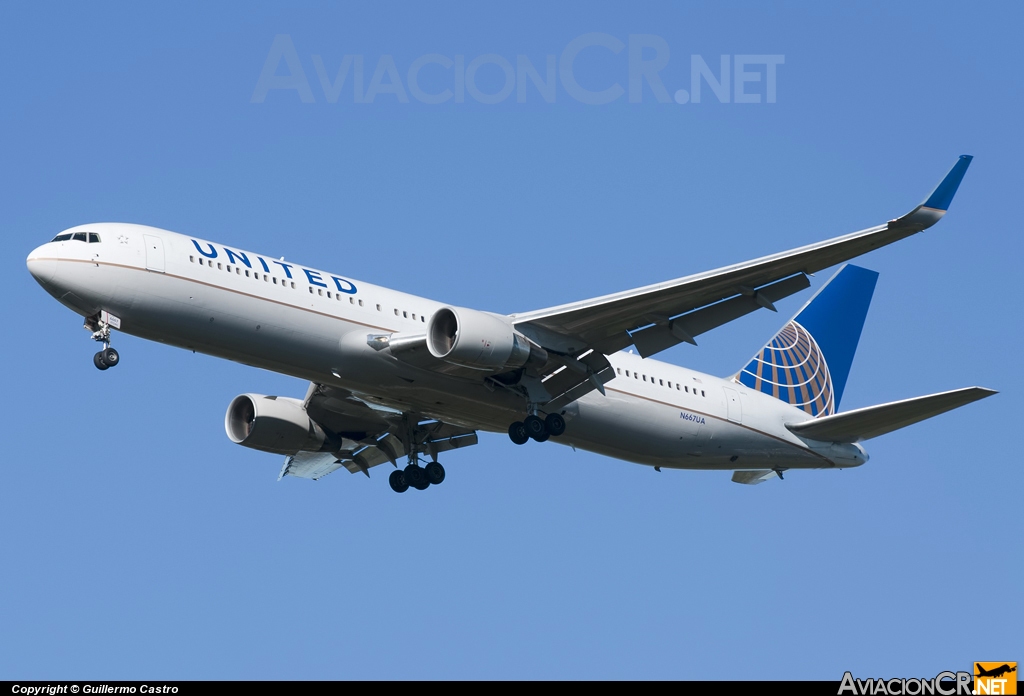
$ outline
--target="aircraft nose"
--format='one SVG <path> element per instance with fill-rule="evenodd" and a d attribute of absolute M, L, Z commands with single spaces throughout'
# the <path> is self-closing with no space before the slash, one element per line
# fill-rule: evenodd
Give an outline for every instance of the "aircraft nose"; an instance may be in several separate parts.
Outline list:
<path fill-rule="evenodd" d="M 44 245 L 33 250 L 29 255 L 26 261 L 27 266 L 30 273 L 41 285 L 45 286 L 53 281 L 56 271 L 57 263 L 50 253 L 48 255 Z"/>

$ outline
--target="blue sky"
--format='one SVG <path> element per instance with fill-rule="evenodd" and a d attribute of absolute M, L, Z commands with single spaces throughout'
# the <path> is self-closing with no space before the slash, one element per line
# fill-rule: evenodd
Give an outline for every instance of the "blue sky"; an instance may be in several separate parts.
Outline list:
<path fill-rule="evenodd" d="M 859 676 L 929 676 L 979 660 L 1021 660 L 1021 553 L 1019 425 L 1022 379 L 1011 366 L 1021 341 L 1019 199 L 1021 162 L 1018 6 L 919 3 L 873 8 L 831 4 L 587 4 L 416 7 L 381 3 L 369 8 L 321 3 L 73 7 L 5 4 L 1 7 L 0 218 L 6 243 L 0 288 L 11 301 L 4 359 L 6 457 L 0 492 L 0 678 L 840 678 L 845 669 Z M 302 396 L 305 383 L 119 334 L 122 365 L 100 374 L 82 321 L 39 289 L 23 265 L 28 251 L 63 228 L 94 220 L 139 222 L 221 241 L 460 305 L 501 312 L 524 311 L 665 280 L 885 222 L 918 204 L 962 153 L 976 157 L 947 218 L 928 232 L 858 260 L 881 274 L 841 407 L 846 409 L 979 383 L 1002 392 L 991 399 L 868 443 L 872 460 L 859 470 L 796 473 L 758 487 L 737 486 L 724 473 L 654 471 L 550 444 L 514 447 L 504 435 L 482 435 L 480 446 L 446 456 L 447 481 L 423 494 L 394 495 L 381 473 L 276 482 L 280 458 L 234 446 L 223 433 L 223 410 L 242 391 Z M 534 86 L 489 105 L 472 96 L 432 105 L 384 91 L 357 105 L 350 71 L 336 101 L 328 101 L 313 55 L 333 80 L 346 55 L 362 56 L 365 93 L 377 66 L 392 61 L 406 90 L 409 66 L 423 55 L 486 57 L 472 80 L 478 95 L 499 94 L 521 54 L 545 77 L 547 60 L 591 33 L 624 48 L 584 47 L 571 67 L 577 83 L 592 92 L 619 85 L 625 94 L 605 105 L 583 104 L 558 80 L 552 104 Z M 742 89 L 761 103 L 722 102 L 704 83 L 701 103 L 661 103 L 647 82 L 637 103 L 629 100 L 630 35 L 646 60 L 668 56 L 660 75 L 668 95 L 691 88 L 691 55 L 700 56 L 718 76 L 721 57 L 758 56 L 782 56 L 771 104 L 764 65 Z M 723 376 L 739 369 L 811 291 L 664 354 L 668 360 Z M 252 100 L 277 35 L 289 37 L 313 102 L 291 88 Z M 417 82 L 427 94 L 455 90 L 455 69 L 429 62 Z"/>

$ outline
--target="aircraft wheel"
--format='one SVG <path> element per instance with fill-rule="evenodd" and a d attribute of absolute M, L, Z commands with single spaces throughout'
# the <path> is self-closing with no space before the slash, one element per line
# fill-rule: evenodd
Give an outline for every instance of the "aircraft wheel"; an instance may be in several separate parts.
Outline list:
<path fill-rule="evenodd" d="M 531 415 L 524 420 L 524 425 L 526 430 L 530 437 L 539 442 L 542 442 L 547 439 L 548 432 L 544 421 L 537 416 Z"/>
<path fill-rule="evenodd" d="M 108 367 L 116 366 L 119 362 L 119 353 L 113 348 L 108 346 L 102 353 L 102 358 Z"/>
<path fill-rule="evenodd" d="M 565 432 L 566 426 L 564 418 L 559 413 L 550 413 L 545 419 L 545 425 L 548 434 L 556 438 Z"/>
<path fill-rule="evenodd" d="M 394 470 L 389 477 L 389 484 L 394 491 L 398 493 L 402 493 L 409 489 L 409 485 L 406 481 L 404 472 L 401 470 Z"/>
<path fill-rule="evenodd" d="M 93 361 L 96 368 L 102 371 L 108 369 L 109 365 L 107 365 L 103 358 L 103 351 L 97 352 L 94 356 Z"/>
<path fill-rule="evenodd" d="M 412 464 L 407 466 L 404 470 L 405 479 L 408 485 L 419 490 L 425 490 L 430 484 L 425 472 L 419 465 Z"/>
<path fill-rule="evenodd" d="M 523 422 L 517 421 L 510 425 L 508 430 L 508 434 L 512 442 L 518 445 L 523 445 L 531 438 Z"/>
<path fill-rule="evenodd" d="M 442 465 L 436 461 L 432 461 L 423 468 L 427 479 L 431 485 L 437 485 L 443 482 L 445 478 L 445 471 Z"/>

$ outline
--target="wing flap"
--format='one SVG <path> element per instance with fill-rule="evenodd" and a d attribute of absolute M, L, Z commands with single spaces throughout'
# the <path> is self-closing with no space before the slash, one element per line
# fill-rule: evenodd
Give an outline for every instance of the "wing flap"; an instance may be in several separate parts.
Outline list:
<path fill-rule="evenodd" d="M 995 394 L 995 390 L 979 387 L 970 387 L 883 404 L 786 425 L 788 429 L 799 436 L 826 442 L 850 443 L 864 441 L 908 426 Z"/>
<path fill-rule="evenodd" d="M 285 462 L 279 476 L 279 480 L 286 476 L 291 476 L 316 480 L 335 471 L 343 466 L 334 454 L 321 452 L 300 452 L 295 455 L 286 457 Z"/>
<path fill-rule="evenodd" d="M 646 358 L 682 342 L 690 342 L 695 344 L 694 337 L 762 308 L 774 309 L 773 303 L 809 287 L 810 283 L 806 275 L 799 274 L 772 284 L 672 319 L 664 318 L 653 325 L 631 334 L 632 341 L 641 356 Z"/>
<path fill-rule="evenodd" d="M 749 485 L 756 485 L 778 476 L 777 472 L 773 470 L 738 470 L 733 472 L 732 481 L 737 483 Z"/>

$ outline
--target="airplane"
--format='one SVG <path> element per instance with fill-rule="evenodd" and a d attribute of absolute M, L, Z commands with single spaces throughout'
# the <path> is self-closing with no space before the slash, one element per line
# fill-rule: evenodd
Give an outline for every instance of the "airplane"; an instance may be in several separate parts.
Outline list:
<path fill-rule="evenodd" d="M 981 667 L 976 663 L 977 670 L 976 677 L 990 677 L 997 678 L 1009 673 L 1016 671 L 1016 666 L 1011 666 L 1005 663 L 998 667 L 988 670 Z"/>
<path fill-rule="evenodd" d="M 735 483 L 758 484 L 790 470 L 852 468 L 869 461 L 862 442 L 990 396 L 995 390 L 971 387 L 843 412 L 838 411 L 878 274 L 854 265 L 845 264 L 751 360 L 730 376 L 720 378 L 652 359 L 657 353 L 760 309 L 777 311 L 774 304 L 809 287 L 811 275 L 927 229 L 944 216 L 973 158 L 964 154 L 920 206 L 881 225 L 720 269 L 565 305 L 507 315 L 449 305 L 259 253 L 143 225 L 119 223 L 86 224 L 67 229 L 28 254 L 28 271 L 49 294 L 85 319 L 85 327 L 102 347 L 92 360 L 100 371 L 116 366 L 121 358 L 110 342 L 117 331 L 308 380 L 304 399 L 244 392 L 228 404 L 224 427 L 231 442 L 286 457 L 279 475 L 317 480 L 341 468 L 370 477 L 370 468 L 392 463 L 389 484 L 398 493 L 442 483 L 446 475 L 438 454 L 478 443 L 478 431 L 505 432 L 517 445 L 547 440 L 655 468 L 732 471 Z"/>

